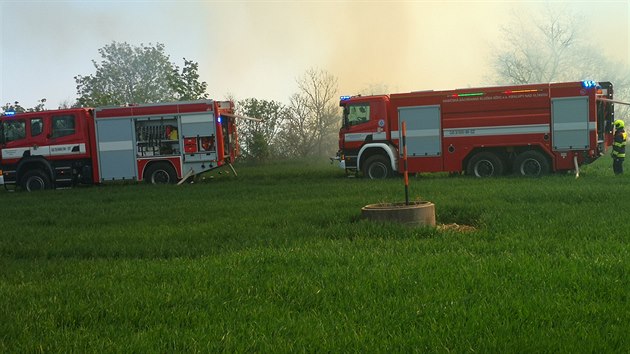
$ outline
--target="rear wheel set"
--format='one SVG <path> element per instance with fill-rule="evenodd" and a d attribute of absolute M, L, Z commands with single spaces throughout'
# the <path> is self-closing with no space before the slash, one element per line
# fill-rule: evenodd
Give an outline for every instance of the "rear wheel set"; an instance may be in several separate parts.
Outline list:
<path fill-rule="evenodd" d="M 528 150 L 517 155 L 512 162 L 512 169 L 513 173 L 519 176 L 530 177 L 538 177 L 549 174 L 551 170 L 550 162 L 545 155 L 538 151 L 534 150 Z M 488 151 L 484 151 L 476 154 L 469 160 L 466 170 L 467 175 L 483 178 L 488 177 L 493 177 L 502 175 L 506 172 L 504 160 L 498 154 Z"/>

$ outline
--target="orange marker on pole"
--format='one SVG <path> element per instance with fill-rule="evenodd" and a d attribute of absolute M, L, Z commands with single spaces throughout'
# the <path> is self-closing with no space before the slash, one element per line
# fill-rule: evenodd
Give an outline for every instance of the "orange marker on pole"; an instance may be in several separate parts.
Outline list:
<path fill-rule="evenodd" d="M 403 152 L 404 172 L 405 194 L 405 204 L 409 206 L 409 199 L 408 176 L 408 169 L 407 158 L 406 135 L 406 123 L 404 120 L 402 123 L 402 140 Z"/>

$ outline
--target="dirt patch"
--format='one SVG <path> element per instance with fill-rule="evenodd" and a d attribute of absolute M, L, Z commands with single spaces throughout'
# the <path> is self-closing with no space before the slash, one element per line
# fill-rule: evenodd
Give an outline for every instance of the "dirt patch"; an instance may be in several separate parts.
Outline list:
<path fill-rule="evenodd" d="M 476 231 L 477 230 L 475 227 L 468 225 L 462 225 L 455 223 L 452 223 L 448 224 L 439 224 L 435 227 L 440 231 L 452 231 L 464 233 Z"/>

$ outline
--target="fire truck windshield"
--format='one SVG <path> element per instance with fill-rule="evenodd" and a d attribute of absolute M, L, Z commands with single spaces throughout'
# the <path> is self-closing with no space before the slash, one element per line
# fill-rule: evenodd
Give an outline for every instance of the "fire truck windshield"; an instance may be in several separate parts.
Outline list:
<path fill-rule="evenodd" d="M 370 112 L 370 107 L 369 103 L 362 103 L 360 104 L 355 104 L 348 106 L 344 107 L 344 124 L 347 126 L 351 126 L 361 124 L 366 122 L 369 120 Z"/>

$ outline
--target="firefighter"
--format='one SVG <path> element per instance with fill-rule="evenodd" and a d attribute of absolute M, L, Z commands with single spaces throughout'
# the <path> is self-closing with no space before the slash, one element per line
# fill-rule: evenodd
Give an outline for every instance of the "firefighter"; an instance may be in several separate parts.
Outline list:
<path fill-rule="evenodd" d="M 627 134 L 624 129 L 624 121 L 620 120 L 615 120 L 614 124 L 615 130 L 613 146 L 613 150 L 611 155 L 613 159 L 613 170 L 616 175 L 619 175 L 623 173 L 623 162 L 625 158 L 625 151 L 627 136 Z"/>

